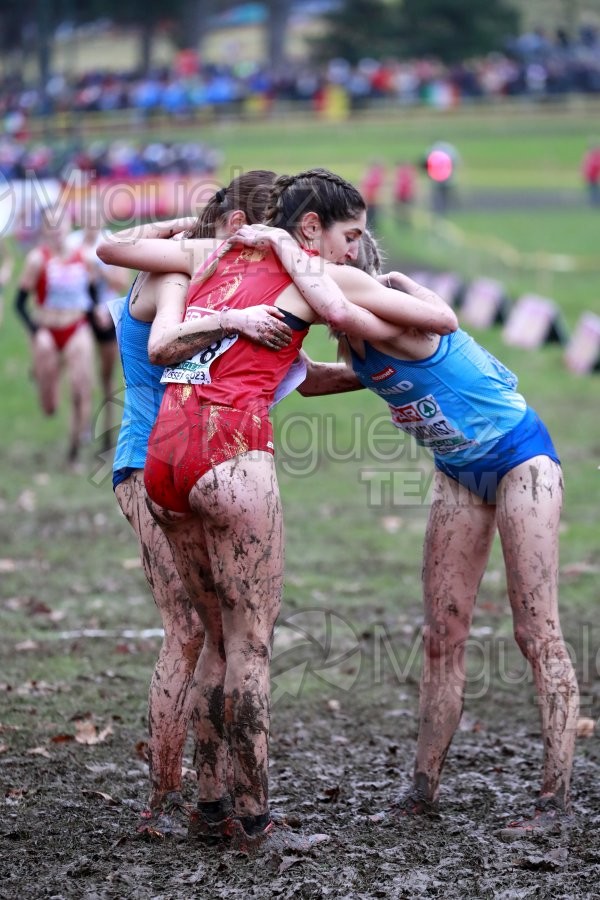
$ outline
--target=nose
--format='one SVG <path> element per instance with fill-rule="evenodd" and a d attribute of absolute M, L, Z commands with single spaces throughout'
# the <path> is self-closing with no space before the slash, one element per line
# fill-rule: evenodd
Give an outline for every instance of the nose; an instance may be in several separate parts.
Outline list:
<path fill-rule="evenodd" d="M 348 261 L 355 262 L 357 259 L 359 250 L 358 241 L 352 244 L 349 248 L 346 254 L 346 258 Z"/>

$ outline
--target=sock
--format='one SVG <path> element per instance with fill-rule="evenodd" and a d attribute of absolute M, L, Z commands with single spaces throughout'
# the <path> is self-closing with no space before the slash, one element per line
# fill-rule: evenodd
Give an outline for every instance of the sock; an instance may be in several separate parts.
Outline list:
<path fill-rule="evenodd" d="M 225 797 L 215 801 L 198 801 L 197 806 L 198 811 L 207 819 L 214 822 L 220 821 L 226 818 L 231 813 L 232 809 L 231 801 L 229 797 Z"/>
<path fill-rule="evenodd" d="M 265 813 L 254 816 L 241 816 L 239 817 L 246 834 L 251 835 L 261 831 L 267 826 L 271 819 L 269 809 Z"/>

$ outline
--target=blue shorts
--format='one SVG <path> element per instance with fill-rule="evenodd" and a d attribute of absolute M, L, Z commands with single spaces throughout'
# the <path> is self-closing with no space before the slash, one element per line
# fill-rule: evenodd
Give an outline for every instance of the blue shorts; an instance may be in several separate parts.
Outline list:
<path fill-rule="evenodd" d="M 122 483 L 129 478 L 132 473 L 140 469 L 133 467 L 124 467 L 117 469 L 113 470 L 112 480 L 113 492 L 118 485 Z"/>
<path fill-rule="evenodd" d="M 544 424 L 535 411 L 528 407 L 522 421 L 499 440 L 490 451 L 481 458 L 462 466 L 456 466 L 436 456 L 435 465 L 438 470 L 458 482 L 488 503 L 495 504 L 497 487 L 504 476 L 518 465 L 536 456 L 545 455 L 560 465 L 559 458 L 550 436 Z"/>

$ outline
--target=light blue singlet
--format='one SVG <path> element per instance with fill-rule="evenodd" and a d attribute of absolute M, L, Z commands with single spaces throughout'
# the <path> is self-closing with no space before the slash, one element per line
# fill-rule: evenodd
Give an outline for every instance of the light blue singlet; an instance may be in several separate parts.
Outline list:
<path fill-rule="evenodd" d="M 426 359 L 417 361 L 398 360 L 365 344 L 365 360 L 352 351 L 352 366 L 361 383 L 384 399 L 389 405 L 393 423 L 433 453 L 435 458 L 460 466 L 484 457 L 501 438 L 517 426 L 524 417 L 527 407 L 525 399 L 516 391 L 517 377 L 477 343 L 466 332 L 460 330 L 442 337 L 435 353 Z"/>
<path fill-rule="evenodd" d="M 133 469 L 144 469 L 149 436 L 155 421 L 166 385 L 160 383 L 163 367 L 152 364 L 148 357 L 148 340 L 152 324 L 136 320 L 129 311 L 129 294 L 123 307 L 122 316 L 117 328 L 125 388 L 123 416 L 113 463 L 113 488 L 129 475 Z"/>

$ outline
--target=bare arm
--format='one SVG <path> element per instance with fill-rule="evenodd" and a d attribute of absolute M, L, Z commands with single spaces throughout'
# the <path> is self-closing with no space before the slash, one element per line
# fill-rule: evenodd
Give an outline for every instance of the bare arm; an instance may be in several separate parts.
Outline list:
<path fill-rule="evenodd" d="M 110 234 L 99 243 L 96 251 L 99 258 L 107 264 L 154 272 L 170 273 L 174 271 L 192 275 L 215 245 L 215 241 L 200 241 L 184 238 L 177 241 L 171 241 L 167 239 L 188 230 L 196 220 L 191 217 L 188 217 L 134 227 Z"/>
<path fill-rule="evenodd" d="M 151 330 L 148 345 L 148 354 L 152 363 L 159 365 L 172 365 L 182 361 L 229 335 L 240 333 L 262 345 L 277 350 L 288 345 L 291 341 L 292 333 L 288 326 L 278 320 L 283 314 L 273 307 L 263 305 L 240 310 L 231 309 L 206 315 L 200 318 L 182 321 L 186 307 L 186 298 L 190 279 L 183 274 L 152 275 L 144 287 L 156 290 L 156 313 Z"/>
<path fill-rule="evenodd" d="M 307 372 L 306 379 L 296 388 L 302 396 L 319 396 L 327 394 L 334 394 L 358 390 L 364 388 L 352 370 L 344 362 L 334 363 L 313 361 L 303 350 L 299 352 L 307 366 Z"/>
<path fill-rule="evenodd" d="M 370 340 L 391 340 L 397 333 L 397 326 L 350 302 L 329 275 L 329 268 L 320 257 L 309 256 L 288 233 L 282 230 L 259 225 L 245 225 L 228 240 L 233 243 L 238 242 L 248 246 L 271 246 L 293 281 L 293 288 L 287 288 L 287 297 L 299 293 L 316 318 L 327 324 L 334 330 Z M 286 291 L 278 300 L 279 307 L 286 308 Z"/>
<path fill-rule="evenodd" d="M 414 281 L 407 276 L 397 272 L 392 272 L 383 277 L 384 285 L 366 273 L 350 266 L 330 266 L 326 268 L 332 278 L 350 301 L 403 328 L 410 327 L 437 334 L 449 334 L 458 328 L 458 321 L 454 312 L 437 294 Z"/>

